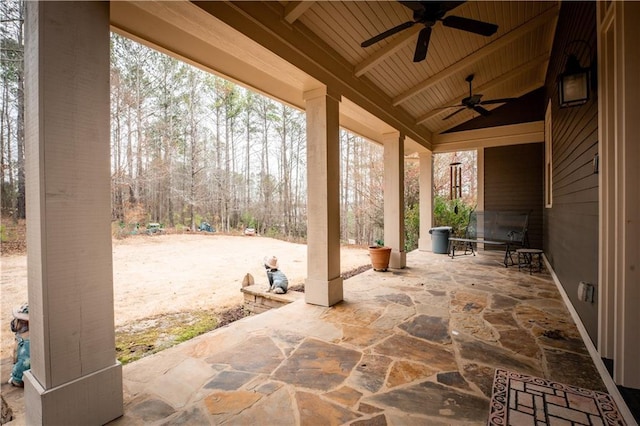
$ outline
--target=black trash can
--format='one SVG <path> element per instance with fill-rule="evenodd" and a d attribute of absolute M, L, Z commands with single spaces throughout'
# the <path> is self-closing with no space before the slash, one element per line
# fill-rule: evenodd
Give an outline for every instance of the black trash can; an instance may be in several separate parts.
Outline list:
<path fill-rule="evenodd" d="M 432 236 L 432 252 L 440 254 L 447 254 L 449 241 L 448 241 L 452 228 L 453 227 L 447 226 L 442 226 L 440 227 L 435 227 L 430 229 L 429 232 Z"/>

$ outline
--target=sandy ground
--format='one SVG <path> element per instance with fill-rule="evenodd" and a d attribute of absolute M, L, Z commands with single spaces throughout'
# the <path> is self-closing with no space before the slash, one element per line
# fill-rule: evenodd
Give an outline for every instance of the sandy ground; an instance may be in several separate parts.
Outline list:
<path fill-rule="evenodd" d="M 241 282 L 246 273 L 252 273 L 257 284 L 268 284 L 262 261 L 266 255 L 278 256 L 281 270 L 289 277 L 290 286 L 303 283 L 306 276 L 307 264 L 307 246 L 264 237 L 231 236 L 211 234 L 184 234 L 179 235 L 139 236 L 114 241 L 113 248 L 115 324 L 119 326 L 163 313 L 194 310 L 204 308 L 224 308 L 242 303 Z M 9 256 L 1 258 L 1 302 L 0 331 L 2 342 L 0 359 L 10 357 L 13 346 L 13 337 L 9 324 L 12 317 L 12 309 L 27 300 L 27 265 L 26 256 Z M 369 257 L 366 249 L 343 247 L 341 251 L 341 270 L 344 272 L 369 263 Z"/>

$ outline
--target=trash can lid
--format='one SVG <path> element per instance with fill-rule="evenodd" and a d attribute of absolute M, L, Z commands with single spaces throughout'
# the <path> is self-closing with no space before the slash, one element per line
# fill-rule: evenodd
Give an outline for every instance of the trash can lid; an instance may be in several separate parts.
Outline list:
<path fill-rule="evenodd" d="M 452 228 L 451 226 L 442 226 L 440 227 L 435 227 L 430 229 L 429 232 L 431 235 L 433 232 L 440 233 L 446 233 L 451 232 Z"/>

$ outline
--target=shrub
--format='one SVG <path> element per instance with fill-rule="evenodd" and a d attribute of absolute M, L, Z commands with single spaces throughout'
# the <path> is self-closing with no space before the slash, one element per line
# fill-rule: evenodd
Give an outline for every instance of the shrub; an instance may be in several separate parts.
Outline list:
<path fill-rule="evenodd" d="M 470 213 L 474 210 L 474 206 L 467 205 L 459 199 L 449 200 L 442 196 L 436 195 L 434 198 L 434 226 L 451 226 L 453 235 L 459 236 L 463 235 L 467 225 Z"/>

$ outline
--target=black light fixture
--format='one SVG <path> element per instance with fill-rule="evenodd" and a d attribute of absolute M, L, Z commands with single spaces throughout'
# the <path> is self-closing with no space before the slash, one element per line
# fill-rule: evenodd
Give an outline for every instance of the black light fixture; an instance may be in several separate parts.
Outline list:
<path fill-rule="evenodd" d="M 580 62 L 575 54 L 569 54 L 564 71 L 558 78 L 559 103 L 561 108 L 583 105 L 590 99 L 590 85 L 591 75 L 590 66 L 583 68 L 580 64 Z M 587 43 L 581 40 L 576 40 L 570 43 L 579 42 L 583 42 L 590 48 Z"/>

